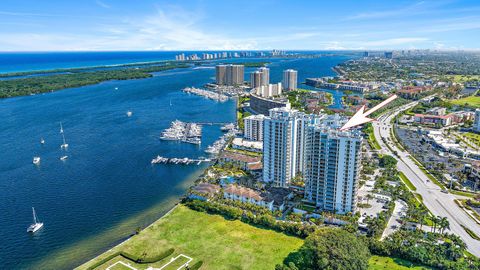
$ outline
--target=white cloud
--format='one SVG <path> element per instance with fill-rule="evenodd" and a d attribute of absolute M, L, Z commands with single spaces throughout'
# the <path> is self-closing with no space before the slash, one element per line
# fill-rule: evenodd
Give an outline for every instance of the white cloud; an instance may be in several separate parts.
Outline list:
<path fill-rule="evenodd" d="M 379 40 L 371 41 L 361 42 L 361 45 L 367 47 L 387 47 L 401 45 L 409 45 L 413 43 L 415 43 L 424 42 L 429 40 L 428 38 L 418 37 L 405 37 L 401 38 L 395 38 Z"/>
<path fill-rule="evenodd" d="M 377 23 L 357 24 L 342 22 L 336 22 L 330 25 L 324 25 L 300 27 L 293 25 L 288 28 L 277 26 L 273 23 L 262 28 L 243 31 L 238 31 L 234 28 L 218 31 L 218 27 L 204 24 L 216 18 L 206 18 L 202 10 L 188 10 L 178 6 L 158 6 L 147 16 L 131 17 L 124 15 L 120 17 L 106 17 L 101 20 L 97 20 L 82 29 L 74 31 L 56 31 L 49 27 L 42 27 L 43 33 L 38 29 L 26 28 L 28 32 L 0 32 L 0 51 L 18 51 L 79 50 L 248 50 L 273 48 L 290 49 L 326 49 L 331 50 L 354 49 L 384 49 L 416 47 L 440 46 L 428 33 L 442 30 L 447 31 L 451 29 L 475 29 L 480 27 L 479 17 L 436 20 L 430 24 L 420 25 L 412 28 L 401 24 L 394 26 L 395 30 L 391 30 L 392 24 L 383 27 Z M 52 14 L 16 13 L 7 13 L 12 16 L 57 16 Z M 369 18 L 386 16 L 386 14 L 371 13 L 356 17 Z M 110 6 L 102 0 L 97 0 L 97 4 L 106 8 Z M 59 17 L 58 22 L 65 21 Z"/>
<path fill-rule="evenodd" d="M 118 20 L 111 24 L 104 23 L 94 32 L 86 34 L 54 33 L 8 33 L 0 34 L 1 43 L 0 50 L 37 50 L 41 51 L 46 50 L 250 50 L 257 49 L 257 42 L 253 39 L 230 38 L 224 35 L 207 32 L 198 27 L 201 19 L 200 12 L 188 11 L 178 7 L 170 7 L 166 9 L 157 9 L 153 14 L 140 18 L 127 18 L 123 20 Z"/>
<path fill-rule="evenodd" d="M 110 7 L 111 9 L 111 6 L 100 0 L 96 0 L 96 4 L 101 7 L 109 9 Z"/>

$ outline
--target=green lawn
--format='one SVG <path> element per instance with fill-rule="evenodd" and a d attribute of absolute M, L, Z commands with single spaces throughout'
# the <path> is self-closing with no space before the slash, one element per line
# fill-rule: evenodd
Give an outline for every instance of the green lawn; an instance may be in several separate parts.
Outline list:
<path fill-rule="evenodd" d="M 417 264 L 404 260 L 396 258 L 377 256 L 375 255 L 370 258 L 369 263 L 369 270 L 402 270 L 413 269 L 417 270 L 430 269 L 434 269 L 429 267 L 428 267 Z"/>
<path fill-rule="evenodd" d="M 455 100 L 450 100 L 450 102 L 456 105 L 463 105 L 467 104 L 468 106 L 475 107 L 480 107 L 480 96 L 469 96 L 467 97 Z"/>
<path fill-rule="evenodd" d="M 414 191 L 418 190 L 417 189 L 405 175 L 403 172 L 399 172 L 399 177 L 406 185 L 410 190 Z"/>
<path fill-rule="evenodd" d="M 461 83 L 462 83 L 473 80 L 480 80 L 480 76 L 478 75 L 449 75 L 448 78 L 452 78 L 454 82 Z"/>
<path fill-rule="evenodd" d="M 381 147 L 375 137 L 373 131 L 372 132 L 368 134 L 368 142 L 370 145 L 370 147 L 376 150 L 380 150 L 381 148 Z"/>
<path fill-rule="evenodd" d="M 462 196 L 473 198 L 477 195 L 476 194 L 472 192 L 468 192 L 456 190 L 450 189 L 449 191 L 450 193 Z"/>
<path fill-rule="evenodd" d="M 171 247 L 175 248 L 174 254 L 164 260 L 162 264 L 179 254 L 184 254 L 193 258 L 192 265 L 200 260 L 204 262 L 202 269 L 274 269 L 275 265 L 281 263 L 288 254 L 296 250 L 303 244 L 303 240 L 270 230 L 261 229 L 238 221 L 225 220 L 222 216 L 203 213 L 194 211 L 180 204 L 175 210 L 123 244 L 100 256 L 94 260 L 79 267 L 79 269 L 85 269 L 91 264 L 115 252 L 121 250 L 136 255 L 140 255 L 146 252 L 148 257 L 153 257 Z M 104 269 L 104 264 L 98 269 Z M 106 264 L 111 265 L 111 261 Z"/>
<path fill-rule="evenodd" d="M 461 136 L 465 136 L 467 138 L 477 146 L 475 147 L 480 147 L 480 134 L 478 134 L 470 132 L 466 132 L 461 134 L 463 135 Z"/>
<path fill-rule="evenodd" d="M 460 226 L 471 236 L 469 237 L 471 237 L 476 240 L 479 241 L 480 241 L 480 237 L 477 235 L 471 230 L 467 227 L 463 225 Z"/>
<path fill-rule="evenodd" d="M 183 265 L 188 262 L 188 259 L 182 256 L 178 258 L 166 266 L 163 270 L 176 270 Z"/>
<path fill-rule="evenodd" d="M 123 265 L 124 264 L 117 264 L 109 269 L 114 270 L 130 270 L 132 269 L 128 267 Z"/>

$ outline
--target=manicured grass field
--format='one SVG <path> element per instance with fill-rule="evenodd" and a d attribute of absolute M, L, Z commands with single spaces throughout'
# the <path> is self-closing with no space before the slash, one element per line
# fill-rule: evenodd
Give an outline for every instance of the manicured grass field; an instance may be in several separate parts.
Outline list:
<path fill-rule="evenodd" d="M 161 270 L 176 270 L 183 265 L 188 262 L 188 259 L 184 257 L 180 257 L 170 263 L 165 267 Z"/>
<path fill-rule="evenodd" d="M 463 105 L 468 104 L 469 106 L 476 107 L 480 107 L 480 96 L 469 96 L 467 97 L 455 100 L 450 100 L 451 103 L 458 105 Z"/>
<path fill-rule="evenodd" d="M 238 221 L 225 220 L 222 216 L 203 213 L 194 211 L 180 204 L 175 210 L 123 244 L 104 254 L 89 263 L 82 265 L 79 269 L 85 269 L 91 264 L 117 251 L 121 250 L 136 255 L 141 255 L 146 252 L 148 257 L 152 257 L 171 247 L 175 248 L 174 256 L 184 254 L 193 258 L 192 265 L 200 260 L 204 262 L 202 269 L 274 269 L 276 264 L 282 263 L 283 259 L 291 252 L 296 250 L 303 244 L 303 240 L 270 230 L 255 227 Z M 100 268 L 104 268 L 103 264 Z"/>
<path fill-rule="evenodd" d="M 412 269 L 416 270 L 433 269 L 433 268 L 428 267 L 412 263 L 412 262 L 407 261 L 400 259 L 388 257 L 375 256 L 375 255 L 370 258 L 369 263 L 369 270 L 405 270 Z"/>
<path fill-rule="evenodd" d="M 109 269 L 111 270 L 130 270 L 132 269 L 128 267 L 121 264 L 118 264 L 114 265 L 114 266 Z"/>
<path fill-rule="evenodd" d="M 480 80 L 480 76 L 478 75 L 451 75 L 447 77 L 454 79 L 453 80 L 454 82 L 461 83 L 466 82 L 472 80 Z"/>

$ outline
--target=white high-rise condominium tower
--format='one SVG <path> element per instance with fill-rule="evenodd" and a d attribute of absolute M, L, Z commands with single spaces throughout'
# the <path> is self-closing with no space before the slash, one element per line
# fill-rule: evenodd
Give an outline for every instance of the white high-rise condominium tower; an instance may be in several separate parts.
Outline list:
<path fill-rule="evenodd" d="M 287 108 L 274 108 L 269 111 L 270 115 L 264 119 L 263 132 L 263 180 L 266 182 L 272 182 L 275 187 L 288 187 L 289 181 L 297 175 L 303 169 L 304 147 L 305 132 L 307 125 L 313 123 L 316 118 L 314 115 L 309 115 Z"/>
<path fill-rule="evenodd" d="M 257 70 L 262 73 L 261 80 L 261 85 L 266 86 L 268 86 L 270 81 L 269 72 L 269 68 L 263 67 L 262 67 Z"/>
<path fill-rule="evenodd" d="M 480 109 L 476 109 L 475 112 L 475 116 L 474 120 L 473 129 L 478 132 L 480 132 Z"/>
<path fill-rule="evenodd" d="M 322 210 L 342 214 L 356 211 L 356 202 L 360 169 L 360 162 L 362 138 L 360 132 L 355 130 L 351 131 L 340 131 L 341 123 L 336 115 L 320 120 L 318 124 L 308 126 L 306 133 L 305 146 L 305 156 L 303 172 L 305 184 L 305 199 L 313 203 Z"/>
<path fill-rule="evenodd" d="M 287 90 L 296 90 L 297 88 L 297 77 L 298 73 L 296 70 L 290 69 L 286 69 L 288 70 L 284 70 L 283 75 L 283 87 Z"/>
<path fill-rule="evenodd" d="M 244 137 L 246 140 L 255 141 L 262 141 L 263 139 L 263 122 L 265 118 L 266 117 L 262 114 L 257 114 L 259 115 L 252 115 L 244 118 Z"/>
<path fill-rule="evenodd" d="M 262 84 L 262 72 L 258 71 L 257 71 L 250 73 L 250 84 L 251 88 L 259 88 Z"/>
<path fill-rule="evenodd" d="M 269 84 L 266 86 L 263 85 L 257 88 L 256 89 L 255 93 L 260 96 L 265 97 L 269 97 L 280 96 L 282 93 L 282 83 L 278 83 L 276 84 Z"/>

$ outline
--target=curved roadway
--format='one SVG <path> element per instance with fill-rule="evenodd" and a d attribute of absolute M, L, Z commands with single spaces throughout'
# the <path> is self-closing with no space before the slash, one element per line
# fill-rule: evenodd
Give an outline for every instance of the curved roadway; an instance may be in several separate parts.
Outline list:
<path fill-rule="evenodd" d="M 463 229 L 461 225 L 466 227 L 473 231 L 476 235 L 480 236 L 480 225 L 475 222 L 469 215 L 454 202 L 455 196 L 451 194 L 441 192 L 441 188 L 431 182 L 425 174 L 409 157 L 408 152 L 400 150 L 394 143 L 389 143 L 390 148 L 397 152 L 398 156 L 394 155 L 381 138 L 388 142 L 391 142 L 391 130 L 393 127 L 390 123 L 393 117 L 400 112 L 417 104 L 417 102 L 412 102 L 397 109 L 386 113 L 379 117 L 377 121 L 373 122 L 374 132 L 375 137 L 381 147 L 381 152 L 395 157 L 398 161 L 397 166 L 398 170 L 404 173 L 417 189 L 416 192 L 420 194 L 423 198 L 423 202 L 427 208 L 431 211 L 433 215 L 447 217 L 450 224 L 450 231 L 459 236 L 466 244 L 469 252 L 480 258 L 480 241 L 474 239 Z"/>

